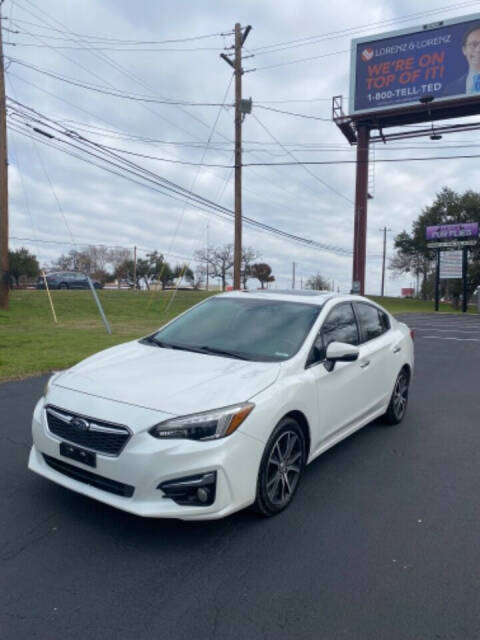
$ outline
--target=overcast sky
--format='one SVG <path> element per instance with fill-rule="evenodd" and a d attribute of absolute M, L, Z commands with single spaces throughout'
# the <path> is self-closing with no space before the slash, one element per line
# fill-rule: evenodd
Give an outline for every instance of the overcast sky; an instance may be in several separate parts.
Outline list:
<path fill-rule="evenodd" d="M 231 165 L 233 160 L 233 108 L 213 106 L 184 106 L 148 103 L 112 96 L 66 83 L 9 60 L 8 56 L 73 80 L 131 94 L 188 102 L 233 103 L 232 70 L 218 55 L 234 43 L 231 32 L 236 22 L 253 26 L 244 48 L 244 70 L 244 97 L 253 97 L 253 112 L 244 119 L 244 163 L 289 161 L 293 156 L 298 160 L 355 160 L 355 152 L 331 120 L 331 97 L 349 94 L 349 39 L 478 12 L 480 2 L 388 2 L 340 0 L 334 4 L 303 0 L 295 2 L 264 0 L 223 1 L 83 0 L 6 0 L 3 5 L 3 26 L 21 33 L 3 32 L 7 59 L 7 95 L 99 143 L 141 154 L 195 163 Z M 212 246 L 233 242 L 233 224 L 102 170 L 11 131 L 9 137 L 10 236 L 32 240 L 11 240 L 12 247 L 27 246 L 46 265 L 75 244 L 100 244 L 157 249 L 175 264 L 205 246 L 207 235 Z M 243 211 L 246 216 L 312 240 L 351 251 L 353 242 L 354 165 L 245 167 L 243 171 Z M 382 227 L 389 226 L 388 255 L 393 255 L 393 236 L 407 228 L 444 185 L 459 191 L 479 188 L 479 160 L 450 160 L 376 165 L 370 188 L 375 198 L 369 201 L 366 292 L 379 294 L 381 274 Z M 314 249 L 244 226 L 244 245 L 253 246 L 272 267 L 277 287 L 291 286 L 292 261 L 296 262 L 297 287 L 317 271 L 345 292 L 351 287 L 351 257 Z M 192 166 L 128 156 L 130 160 L 233 210 L 233 176 L 230 168 Z M 474 147 L 448 149 L 444 147 L 477 144 L 478 132 L 450 135 L 435 143 L 426 138 L 376 148 L 375 158 L 475 153 Z M 408 277 L 392 279 L 387 273 L 386 294 L 395 295 L 412 281 Z M 261 106 L 314 116 L 319 120 L 276 113 Z M 221 33 L 212 37 L 165 44 L 156 43 Z M 150 45 L 132 45 L 121 41 L 149 41 Z M 297 41 L 313 36 L 326 36 L 307 43 Z M 278 44 L 276 52 L 261 48 Z"/>

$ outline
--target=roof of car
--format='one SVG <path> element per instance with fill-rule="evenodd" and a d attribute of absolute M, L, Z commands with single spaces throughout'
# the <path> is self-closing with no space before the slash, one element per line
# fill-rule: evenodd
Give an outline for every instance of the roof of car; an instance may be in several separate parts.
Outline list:
<path fill-rule="evenodd" d="M 340 294 L 328 291 L 303 290 L 294 290 L 266 289 L 265 290 L 249 291 L 235 291 L 227 292 L 220 295 L 231 297 L 247 297 L 280 300 L 292 302 L 296 302 L 313 304 L 317 304 L 321 306 L 331 299 L 353 299 L 355 296 Z"/>

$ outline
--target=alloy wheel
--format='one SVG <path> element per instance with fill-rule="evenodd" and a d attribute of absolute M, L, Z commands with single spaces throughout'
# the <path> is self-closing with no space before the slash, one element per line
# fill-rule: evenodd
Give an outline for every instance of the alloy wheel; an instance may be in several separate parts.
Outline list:
<path fill-rule="evenodd" d="M 267 462 L 266 477 L 266 490 L 269 500 L 278 507 L 282 507 L 289 502 L 296 488 L 301 473 L 302 467 L 303 448 L 301 440 L 296 432 L 289 430 L 281 433 L 273 445 Z"/>
<path fill-rule="evenodd" d="M 407 404 L 408 396 L 408 382 L 406 374 L 402 372 L 398 377 L 395 386 L 393 394 L 393 409 L 395 416 L 397 420 L 401 420 L 405 412 Z"/>

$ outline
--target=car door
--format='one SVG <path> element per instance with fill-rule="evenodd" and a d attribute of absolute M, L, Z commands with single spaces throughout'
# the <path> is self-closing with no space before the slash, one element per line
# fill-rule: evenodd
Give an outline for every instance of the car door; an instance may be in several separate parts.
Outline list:
<path fill-rule="evenodd" d="M 350 302 L 343 302 L 336 305 L 329 313 L 322 325 L 312 348 L 313 356 L 308 366 L 311 374 L 314 378 L 318 405 L 319 422 L 317 435 L 318 442 L 312 443 L 313 447 L 352 427 L 366 415 L 365 397 L 370 394 L 369 385 L 365 373 L 368 351 L 368 347 L 361 343 L 357 320 Z M 330 343 L 336 341 L 359 346 L 359 358 L 352 362 L 337 362 L 333 368 L 325 359 L 326 349 Z"/>
<path fill-rule="evenodd" d="M 370 395 L 370 407 L 373 412 L 388 403 L 392 390 L 392 362 L 393 346 L 394 337 L 387 314 L 377 307 L 366 302 L 354 302 L 354 308 L 357 318 L 361 336 L 361 342 L 367 350 L 365 376 L 369 383 Z"/>
<path fill-rule="evenodd" d="M 75 277 L 76 277 L 76 287 L 80 289 L 85 289 L 89 288 L 89 285 L 88 280 L 86 275 L 82 273 L 77 273 Z"/>

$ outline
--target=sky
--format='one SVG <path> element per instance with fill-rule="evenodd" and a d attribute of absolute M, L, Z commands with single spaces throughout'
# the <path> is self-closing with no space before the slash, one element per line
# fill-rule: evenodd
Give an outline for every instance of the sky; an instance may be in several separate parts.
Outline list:
<path fill-rule="evenodd" d="M 331 120 L 332 96 L 349 97 L 350 39 L 480 12 L 480 2 L 362 2 L 340 0 L 333 5 L 307 0 L 292 2 L 265 0 L 221 1 L 84 0 L 5 0 L 2 7 L 7 96 L 101 145 L 121 149 L 127 159 L 233 211 L 234 88 L 231 68 L 219 56 L 231 51 L 234 23 L 252 26 L 243 50 L 243 95 L 254 102 L 243 123 L 243 164 L 299 161 L 295 166 L 245 166 L 243 170 L 243 215 L 290 233 L 332 247 L 334 251 L 320 250 L 244 225 L 243 244 L 255 249 L 272 268 L 277 288 L 291 287 L 294 262 L 297 288 L 318 272 L 343 293 L 351 288 L 355 164 L 303 165 L 302 161 L 355 161 L 355 152 Z M 233 243 L 233 222 L 196 208 L 47 146 L 49 139 L 38 135 L 35 142 L 18 131 L 33 133 L 9 115 L 8 145 L 11 248 L 26 246 L 47 266 L 63 252 L 89 244 L 138 248 L 138 256 L 157 249 L 173 264 L 187 261 L 195 266 L 194 253 L 206 247 Z M 445 185 L 458 191 L 478 188 L 480 167 L 476 159 L 453 159 L 445 161 L 378 163 L 371 169 L 368 210 L 366 294 L 380 294 L 383 228 L 388 227 L 387 257 L 394 255 L 393 238 L 411 224 Z M 477 131 L 449 135 L 435 143 L 426 138 L 374 146 L 374 159 L 475 153 Z M 400 295 L 400 289 L 413 283 L 410 276 L 395 277 L 387 270 L 386 295 Z M 93 90 L 54 78 L 44 72 L 100 88 Z M 213 105 L 159 104 L 159 100 Z M 309 117 L 279 113 L 272 108 Z"/>

